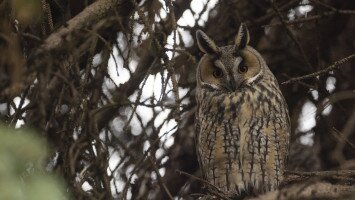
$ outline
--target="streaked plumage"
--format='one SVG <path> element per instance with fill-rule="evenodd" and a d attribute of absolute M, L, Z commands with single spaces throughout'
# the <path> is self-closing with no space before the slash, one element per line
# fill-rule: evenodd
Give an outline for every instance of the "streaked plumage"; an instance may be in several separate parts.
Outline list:
<path fill-rule="evenodd" d="M 242 24 L 239 29 L 234 45 L 219 47 L 202 31 L 198 31 L 196 36 L 199 48 L 206 54 L 200 60 L 197 70 L 197 90 L 196 94 L 198 109 L 196 115 L 196 143 L 199 162 L 205 179 L 230 196 L 236 196 L 242 192 L 250 190 L 264 192 L 276 189 L 282 180 L 288 151 L 290 128 L 287 106 L 274 76 L 259 53 L 248 45 L 249 35 L 246 26 Z"/>

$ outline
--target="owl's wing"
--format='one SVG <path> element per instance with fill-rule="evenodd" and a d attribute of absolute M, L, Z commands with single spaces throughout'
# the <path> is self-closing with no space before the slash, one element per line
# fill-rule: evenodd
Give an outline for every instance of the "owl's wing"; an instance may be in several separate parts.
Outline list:
<path fill-rule="evenodd" d="M 200 123 L 198 119 L 198 109 L 199 111 L 198 106 L 195 114 L 195 139 L 194 137 L 195 143 L 197 159 L 199 164 L 199 167 L 201 170 L 203 178 L 206 178 L 205 175 L 203 167 L 203 164 L 201 158 L 200 151 L 199 153 L 200 145 L 199 139 L 200 134 L 200 130 L 201 128 Z"/>
<path fill-rule="evenodd" d="M 289 158 L 290 146 L 290 137 L 291 131 L 290 118 L 288 117 L 286 132 L 285 136 L 286 135 L 285 143 L 286 141 L 286 152 L 284 157 L 285 161 L 285 166 L 287 167 L 288 162 Z"/>
<path fill-rule="evenodd" d="M 285 145 L 284 156 L 283 154 L 285 168 L 287 168 L 289 156 L 290 149 L 290 145 L 291 127 L 291 123 L 288 110 L 287 108 L 287 104 L 284 98 L 283 97 L 283 102 L 285 110 L 284 110 L 286 117 L 286 119 L 282 120 L 284 125 L 283 130 L 284 128 L 284 134 L 283 134 L 285 138 L 283 142 L 285 143 Z"/>

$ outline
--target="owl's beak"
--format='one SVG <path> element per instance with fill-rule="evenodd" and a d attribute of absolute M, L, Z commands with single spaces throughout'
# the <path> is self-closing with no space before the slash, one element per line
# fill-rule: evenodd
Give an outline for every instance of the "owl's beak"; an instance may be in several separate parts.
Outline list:
<path fill-rule="evenodd" d="M 229 81 L 229 85 L 228 83 L 229 88 L 228 89 L 233 92 L 234 91 L 237 89 L 237 86 L 235 81 L 233 80 Z"/>
<path fill-rule="evenodd" d="M 232 91 L 236 91 L 239 87 L 240 88 L 243 83 L 243 80 L 238 75 L 234 75 L 232 76 L 233 78 L 234 79 L 229 81 L 229 85 Z"/>

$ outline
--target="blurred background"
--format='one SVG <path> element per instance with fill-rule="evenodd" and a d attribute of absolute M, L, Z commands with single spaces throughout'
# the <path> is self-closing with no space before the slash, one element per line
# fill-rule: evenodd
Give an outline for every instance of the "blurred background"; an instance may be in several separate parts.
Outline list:
<path fill-rule="evenodd" d="M 49 146 L 39 145 L 47 153 L 41 156 L 43 172 L 59 176 L 66 183 L 67 193 L 75 199 L 193 199 L 203 192 L 194 144 L 195 80 L 195 69 L 202 54 L 197 48 L 194 36 L 198 29 L 204 30 L 219 46 L 233 44 L 235 35 L 241 22 L 247 23 L 251 37 L 251 45 L 261 53 L 278 80 L 289 107 L 292 126 L 291 148 L 288 171 L 313 171 L 347 169 L 355 169 L 355 39 L 355 2 L 346 0 L 191 0 L 40 0 L 0 0 L 0 119 L 4 126 L 10 127 L 15 132 L 24 129 L 33 129 Z M 6 138 L 0 129 L 0 142 Z M 17 141 L 16 137 L 6 137 L 10 141 Z M 31 166 L 22 170 L 32 170 Z"/>

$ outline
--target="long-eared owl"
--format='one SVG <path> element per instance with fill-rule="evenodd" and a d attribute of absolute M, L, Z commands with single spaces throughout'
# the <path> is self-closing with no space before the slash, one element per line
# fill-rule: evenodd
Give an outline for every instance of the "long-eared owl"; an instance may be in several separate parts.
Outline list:
<path fill-rule="evenodd" d="M 204 54 L 197 67 L 197 80 L 196 97 L 198 106 L 196 116 L 196 144 L 199 163 L 204 179 L 232 198 L 246 192 L 264 192 L 275 190 L 283 179 L 289 144 L 290 124 L 287 106 L 276 79 L 259 53 L 249 45 L 249 33 L 245 25 L 241 24 L 233 45 L 218 47 L 213 40 L 200 30 L 196 34 L 197 45 Z"/>

